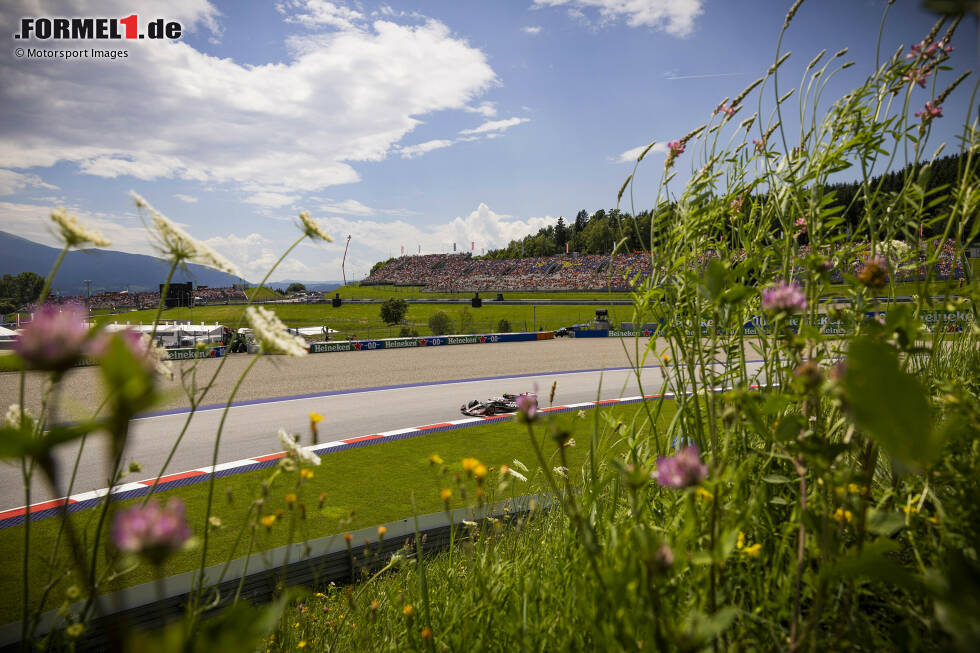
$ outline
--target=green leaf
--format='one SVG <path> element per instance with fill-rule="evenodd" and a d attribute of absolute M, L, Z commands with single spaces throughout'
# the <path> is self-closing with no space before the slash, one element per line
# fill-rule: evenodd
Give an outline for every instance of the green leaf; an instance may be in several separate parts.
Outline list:
<path fill-rule="evenodd" d="M 788 483 L 792 482 L 792 479 L 786 476 L 777 474 L 770 474 L 762 478 L 763 482 L 773 484 L 779 484 Z"/>
<path fill-rule="evenodd" d="M 857 339 L 850 346 L 843 383 L 852 416 L 856 424 L 871 435 L 890 455 L 906 463 L 917 464 L 930 462 L 940 450 L 932 429 L 932 416 L 924 389 L 918 380 L 901 369 L 896 352 L 888 345 L 866 339 Z"/>
<path fill-rule="evenodd" d="M 899 512 L 873 509 L 869 511 L 866 523 L 868 531 L 872 533 L 889 537 L 895 534 L 905 526 L 905 516 Z"/>
<path fill-rule="evenodd" d="M 790 501 L 780 496 L 775 496 L 770 499 L 769 503 L 776 505 L 790 505 L 791 503 Z"/>

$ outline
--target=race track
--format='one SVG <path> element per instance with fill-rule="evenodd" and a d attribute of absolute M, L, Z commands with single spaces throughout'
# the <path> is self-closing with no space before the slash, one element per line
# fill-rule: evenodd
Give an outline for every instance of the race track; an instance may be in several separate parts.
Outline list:
<path fill-rule="evenodd" d="M 510 392 L 531 391 L 536 383 L 545 405 L 551 384 L 557 381 L 555 405 L 568 404 L 641 395 L 634 371 L 621 365 L 604 371 L 582 367 L 536 373 L 527 371 L 528 361 L 518 356 L 522 348 L 496 344 L 493 349 L 464 346 L 424 352 L 434 371 L 439 371 L 447 358 L 459 357 L 459 350 L 479 350 L 480 356 L 497 353 L 492 366 L 454 364 L 459 380 L 429 381 L 424 370 L 410 379 L 391 371 L 401 351 L 312 356 L 297 361 L 278 359 L 276 388 L 281 388 L 292 364 L 313 362 L 324 367 L 339 362 L 342 355 L 364 370 L 362 374 L 348 378 L 349 388 L 323 391 L 312 397 L 262 395 L 262 377 L 250 377 L 249 387 L 227 417 L 218 458 L 219 463 L 281 451 L 282 447 L 276 435 L 280 427 L 302 435 L 302 444 L 309 444 L 309 412 L 318 412 L 326 418 L 320 425 L 320 442 L 344 439 L 408 427 L 460 419 L 459 406 L 470 399 Z M 134 419 L 124 461 L 138 461 L 144 470 L 126 478 L 126 482 L 155 477 L 189 414 L 179 406 L 168 413 Z M 170 474 L 210 465 L 214 438 L 223 410 L 211 407 L 194 415 L 185 437 L 165 473 Z M 87 442 L 72 494 L 107 487 L 107 444 L 105 434 L 97 434 Z M 31 504 L 64 496 L 77 448 L 67 444 L 59 453 L 60 493 L 36 479 L 32 486 Z M 24 505 L 20 468 L 4 464 L 0 469 L 1 510 Z M 581 342 L 562 343 L 551 352 L 575 352 L 575 357 L 556 357 L 567 365 L 587 359 L 616 359 L 616 348 Z M 642 371 L 643 394 L 662 392 L 661 368 L 649 366 Z M 356 388 L 357 378 L 389 378 L 392 384 L 363 388 Z M 502 363 L 514 373 L 476 376 L 484 369 L 499 371 Z M 300 380 L 290 385 L 294 393 L 311 394 Z M 546 350 L 553 342 L 537 346 Z"/>

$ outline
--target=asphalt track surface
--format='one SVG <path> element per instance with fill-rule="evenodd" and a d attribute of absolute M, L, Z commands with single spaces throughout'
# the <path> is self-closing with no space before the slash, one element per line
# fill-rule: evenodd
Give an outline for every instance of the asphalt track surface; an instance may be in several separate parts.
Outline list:
<path fill-rule="evenodd" d="M 320 424 L 320 442 L 362 436 L 395 429 L 460 419 L 459 406 L 469 400 L 510 392 L 533 391 L 536 383 L 543 405 L 552 383 L 557 382 L 555 405 L 637 396 L 642 392 L 619 339 L 597 339 L 487 345 L 469 345 L 418 350 L 330 353 L 297 359 L 273 358 L 259 361 L 246 380 L 227 416 L 218 457 L 218 464 L 283 450 L 276 434 L 280 427 L 302 435 L 301 443 L 309 445 L 309 412 L 316 412 L 326 417 Z M 174 394 L 166 401 L 161 412 L 133 420 L 123 462 L 138 461 L 143 470 L 126 478 L 126 482 L 156 477 L 188 415 L 187 401 Z M 165 474 L 181 472 L 211 464 L 215 434 L 232 384 L 251 357 L 238 355 L 228 360 L 223 379 L 192 418 L 186 434 Z M 87 441 L 72 494 L 108 487 L 107 437 L 96 433 Z M 82 369 L 69 376 L 62 391 L 69 409 L 62 417 L 83 414 L 85 406 L 97 406 L 101 396 L 95 369 Z M 60 479 L 58 493 L 37 478 L 32 484 L 31 504 L 64 496 L 78 446 L 68 444 L 58 452 Z M 19 465 L 0 464 L 0 510 L 24 506 L 23 485 Z M 663 386 L 662 368 L 652 365 L 642 369 L 643 394 L 660 394 Z M 0 375 L 0 396 L 6 404 L 17 400 L 17 374 Z M 198 373 L 212 371 L 219 361 L 203 361 Z M 40 378 L 29 379 L 39 387 Z"/>

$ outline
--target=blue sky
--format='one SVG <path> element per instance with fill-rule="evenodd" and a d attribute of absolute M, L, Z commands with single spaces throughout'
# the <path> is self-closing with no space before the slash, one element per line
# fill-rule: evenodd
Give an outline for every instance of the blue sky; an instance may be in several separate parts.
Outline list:
<path fill-rule="evenodd" d="M 11 37 L 0 55 L 0 229 L 52 245 L 45 215 L 55 206 L 65 206 L 113 240 L 112 250 L 153 253 L 127 192 L 132 189 L 238 265 L 245 278 L 256 281 L 296 234 L 295 214 L 307 209 L 338 239 L 333 245 L 302 246 L 272 279 L 340 279 L 344 237 L 352 235 L 347 277 L 361 277 L 376 260 L 401 253 L 445 251 L 492 248 L 579 211 L 613 207 L 619 187 L 632 168 L 628 152 L 654 141 L 664 144 L 707 120 L 721 99 L 735 95 L 773 63 L 777 36 L 790 3 L 772 0 L 483 0 L 222 2 L 215 0 L 65 2 L 16 0 L 0 7 L 0 23 Z M 825 94 L 832 99 L 861 82 L 874 66 L 874 52 L 884 1 L 807 0 L 784 39 L 783 50 L 795 53 L 785 66 L 782 91 L 798 84 L 803 67 L 818 51 L 846 48 L 855 66 L 837 75 Z M 132 13 L 181 21 L 185 31 L 180 40 L 94 43 L 128 50 L 128 57 L 113 61 L 17 59 L 14 47 L 93 48 L 93 42 L 25 42 L 11 38 L 22 16 L 124 17 Z M 921 39 L 935 20 L 912 0 L 897 0 L 886 23 L 883 56 Z M 973 78 L 944 104 L 945 119 L 935 121 L 931 144 L 947 141 L 949 153 L 967 114 Z M 950 62 L 958 72 L 978 65 L 976 19 L 968 18 L 959 30 Z M 635 197 L 641 209 L 652 203 L 664 158 L 660 145 L 639 168 Z M 689 154 L 679 160 L 680 182 L 697 160 Z M 926 90 L 914 90 L 913 109 L 929 98 Z M 737 119 L 754 112 L 754 98 Z M 940 91 L 954 75 L 942 73 Z"/>

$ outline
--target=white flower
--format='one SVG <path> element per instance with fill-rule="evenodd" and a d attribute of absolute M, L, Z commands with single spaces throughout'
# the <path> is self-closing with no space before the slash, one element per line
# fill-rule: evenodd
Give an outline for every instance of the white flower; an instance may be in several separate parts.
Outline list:
<path fill-rule="evenodd" d="M 74 246 L 90 243 L 96 246 L 110 246 L 110 241 L 102 235 L 99 231 L 85 227 L 76 216 L 69 214 L 64 208 L 60 207 L 51 212 L 50 217 L 57 225 L 61 236 L 67 245 Z"/>
<path fill-rule="evenodd" d="M 564 478 L 568 478 L 567 477 L 568 468 L 564 466 L 560 466 L 553 468 L 553 471 Z"/>
<path fill-rule="evenodd" d="M 288 334 L 286 327 L 273 312 L 262 307 L 255 307 L 251 306 L 246 309 L 246 317 L 262 347 L 263 351 L 267 353 L 279 353 L 296 357 L 308 355 L 308 350 L 305 342 L 301 337 Z"/>
<path fill-rule="evenodd" d="M 880 251 L 891 264 L 896 267 L 908 257 L 911 249 L 907 243 L 897 240 L 884 241 L 880 246 Z"/>
<path fill-rule="evenodd" d="M 299 215 L 303 228 L 304 233 L 312 240 L 323 240 L 327 242 L 332 242 L 333 238 L 321 228 L 317 222 L 312 218 L 309 211 L 302 211 Z"/>
<path fill-rule="evenodd" d="M 477 527 L 477 523 L 475 521 L 467 520 L 462 520 L 462 524 L 468 527 L 475 528 Z"/>
<path fill-rule="evenodd" d="M 507 473 L 512 476 L 520 480 L 525 482 L 527 481 L 527 477 L 519 472 L 507 466 Z"/>
<path fill-rule="evenodd" d="M 312 450 L 300 446 L 294 438 L 285 429 L 280 428 L 278 432 L 278 437 L 288 453 L 295 455 L 300 461 L 307 462 L 314 465 L 320 465 L 320 458 Z"/>
<path fill-rule="evenodd" d="M 22 410 L 21 406 L 15 403 L 10 405 L 0 423 L 5 426 L 15 428 L 20 428 L 22 419 L 29 425 L 35 420 L 30 411 Z"/>
<path fill-rule="evenodd" d="M 527 467 L 527 466 L 517 459 L 515 459 L 511 462 L 513 462 L 514 466 L 519 468 L 520 469 L 524 472 L 528 472 L 529 471 Z"/>
<path fill-rule="evenodd" d="M 129 191 L 139 209 L 145 208 L 150 214 L 153 224 L 155 237 L 158 241 L 158 249 L 170 260 L 179 262 L 184 261 L 190 261 L 211 267 L 235 276 L 240 276 L 239 272 L 233 264 L 209 246 L 191 236 L 173 222 L 151 206 L 148 202 L 134 191 Z"/>

